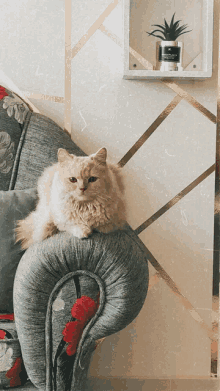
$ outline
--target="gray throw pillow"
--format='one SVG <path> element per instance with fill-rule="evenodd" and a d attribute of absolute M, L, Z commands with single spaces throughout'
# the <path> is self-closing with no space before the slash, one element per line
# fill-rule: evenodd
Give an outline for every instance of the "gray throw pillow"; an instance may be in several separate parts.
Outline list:
<path fill-rule="evenodd" d="M 15 234 L 14 229 L 16 225 L 16 221 L 24 218 L 35 208 L 37 200 L 37 189 L 25 189 L 27 190 L 5 191 L 0 191 L 0 313 L 13 313 L 13 284 L 16 271 L 19 261 L 25 251 L 22 251 L 19 243 L 15 243 Z"/>

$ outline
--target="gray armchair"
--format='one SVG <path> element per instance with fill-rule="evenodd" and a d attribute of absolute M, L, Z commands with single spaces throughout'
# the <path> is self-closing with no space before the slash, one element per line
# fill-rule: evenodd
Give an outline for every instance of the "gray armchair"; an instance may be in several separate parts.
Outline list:
<path fill-rule="evenodd" d="M 57 160 L 57 149 L 62 147 L 77 155 L 85 155 L 62 129 L 47 117 L 31 112 L 26 104 L 10 91 L 5 91 L 6 95 L 0 102 L 0 126 L 7 130 L 1 145 L 1 128 L 0 132 L 0 150 L 8 142 L 3 163 L 5 170 L 1 171 L 0 161 L 0 206 L 4 212 L 1 216 L 1 226 L 8 243 L 4 251 L 4 256 L 0 256 L 0 294 L 3 299 L 0 308 L 0 320 L 14 312 L 16 323 L 8 323 L 14 330 L 12 337 L 6 338 L 7 322 L 0 326 L 0 344 L 20 344 L 21 356 L 29 379 L 40 390 L 75 391 L 84 390 L 89 364 L 96 345 L 96 341 L 126 327 L 139 313 L 146 297 L 148 284 L 148 271 L 146 255 L 138 238 L 130 227 L 107 234 L 93 233 L 89 239 L 78 239 L 66 233 L 59 233 L 41 243 L 35 244 L 24 253 L 14 241 L 14 228 L 16 220 L 23 218 L 35 207 L 37 200 L 36 183 L 43 169 Z M 10 370 L 4 371 L 0 370 L 0 388 L 9 386 Z M 15 356 L 11 360 L 11 365 L 15 368 Z M 11 386 L 20 384 L 12 381 Z M 20 374 L 25 371 L 20 366 Z M 9 106 L 11 110 L 8 117 Z"/>

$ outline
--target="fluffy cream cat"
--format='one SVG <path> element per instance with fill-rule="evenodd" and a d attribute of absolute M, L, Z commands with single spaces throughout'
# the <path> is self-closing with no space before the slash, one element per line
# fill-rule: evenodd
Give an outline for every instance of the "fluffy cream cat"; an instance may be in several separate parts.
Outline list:
<path fill-rule="evenodd" d="M 68 153 L 65 149 L 58 149 L 58 163 L 47 168 L 39 179 L 38 184 L 38 189 L 39 201 L 35 211 L 31 212 L 24 220 L 20 220 L 16 229 L 17 241 L 21 241 L 23 250 L 27 248 L 34 243 L 41 241 L 59 231 L 66 231 L 79 238 L 87 238 L 95 228 L 100 232 L 107 233 L 115 229 L 122 228 L 126 220 L 125 213 L 125 205 L 123 196 L 124 188 L 119 167 L 106 162 L 107 154 L 107 150 L 102 147 L 98 152 L 87 157 L 78 157 Z"/>

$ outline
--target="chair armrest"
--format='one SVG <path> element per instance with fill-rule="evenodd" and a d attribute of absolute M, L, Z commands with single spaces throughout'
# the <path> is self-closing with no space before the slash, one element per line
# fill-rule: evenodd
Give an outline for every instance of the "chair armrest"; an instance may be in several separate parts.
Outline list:
<path fill-rule="evenodd" d="M 77 350 L 71 360 L 71 375 L 72 389 L 81 390 L 85 381 L 92 353 L 97 339 L 105 337 L 125 328 L 140 312 L 146 297 L 148 285 L 148 269 L 146 256 L 141 248 L 134 232 L 128 227 L 122 231 L 117 231 L 106 235 L 95 232 L 89 239 L 78 239 L 66 233 L 60 233 L 28 249 L 21 259 L 16 274 L 14 286 L 14 304 L 15 320 L 25 366 L 30 379 L 36 387 L 52 391 L 52 378 L 54 374 L 53 366 L 57 358 L 57 352 L 63 337 L 62 332 L 67 322 L 71 321 L 71 308 L 79 297 L 86 296 L 96 301 L 99 294 L 99 308 L 84 329 L 78 344 Z M 65 360 L 60 362 L 56 374 L 57 390 L 63 391 L 65 382 L 67 377 L 64 373 L 68 357 L 65 356 Z M 48 359 L 48 342 L 51 353 Z M 46 323 L 46 338 L 45 335 L 45 321 Z"/>

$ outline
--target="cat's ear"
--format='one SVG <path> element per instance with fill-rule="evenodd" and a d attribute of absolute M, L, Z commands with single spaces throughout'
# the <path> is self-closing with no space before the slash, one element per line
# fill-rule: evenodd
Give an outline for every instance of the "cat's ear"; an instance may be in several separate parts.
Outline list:
<path fill-rule="evenodd" d="M 93 155 L 96 160 L 97 160 L 99 164 L 105 165 L 106 163 L 107 156 L 107 152 L 106 148 L 102 148 L 98 150 L 96 154 Z"/>
<path fill-rule="evenodd" d="M 57 153 L 58 158 L 58 162 L 61 163 L 65 162 L 66 161 L 71 159 L 72 161 L 72 156 L 64 149 L 63 148 L 59 148 L 58 151 L 58 155 Z"/>

